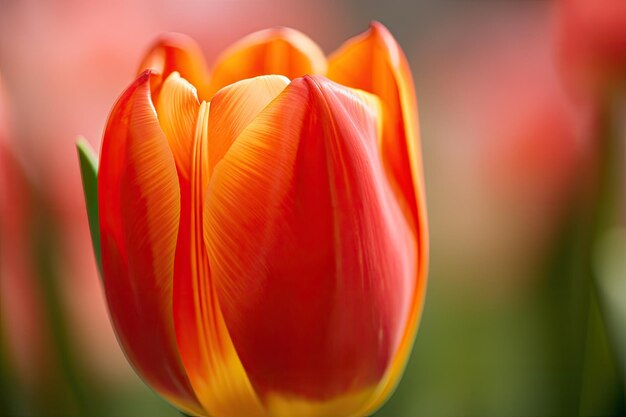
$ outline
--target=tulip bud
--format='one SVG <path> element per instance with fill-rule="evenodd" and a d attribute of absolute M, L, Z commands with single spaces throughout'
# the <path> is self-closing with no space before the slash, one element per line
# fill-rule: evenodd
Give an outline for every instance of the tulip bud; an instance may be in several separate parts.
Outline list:
<path fill-rule="evenodd" d="M 280 29 L 258 32 L 236 45 L 216 64 L 209 86 L 199 97 L 195 85 L 180 74 L 198 74 L 204 66 L 180 47 L 192 41 L 176 36 L 176 53 L 168 53 L 174 43 L 165 36 L 146 56 L 146 68 L 114 105 L 104 136 L 98 176 L 98 200 L 103 280 L 113 324 L 130 362 L 149 385 L 186 413 L 217 416 L 344 416 L 372 414 L 394 389 L 410 352 L 422 307 L 426 281 L 427 229 L 413 87 L 405 58 L 390 34 L 377 23 L 368 32 L 352 40 L 327 61 L 312 41 L 297 31 Z"/>

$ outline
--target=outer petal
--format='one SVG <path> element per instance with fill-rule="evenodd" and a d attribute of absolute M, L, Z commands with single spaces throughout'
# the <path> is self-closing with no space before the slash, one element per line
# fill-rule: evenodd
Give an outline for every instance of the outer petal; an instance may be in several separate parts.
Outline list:
<path fill-rule="evenodd" d="M 212 72 L 210 92 L 213 94 L 222 88 L 237 81 L 257 76 L 273 74 L 286 76 L 291 79 L 308 74 L 323 74 L 326 69 L 326 58 L 317 44 L 301 32 L 287 28 L 274 28 L 257 32 L 247 36 L 229 48 L 218 60 Z"/>
<path fill-rule="evenodd" d="M 128 88 L 115 105 L 108 122 L 103 141 L 98 182 L 100 223 L 104 285 L 114 328 L 129 360 L 147 383 L 176 406 L 188 412 L 202 413 L 182 366 L 176 348 L 171 309 L 172 289 L 172 273 L 179 214 L 179 193 L 174 160 L 166 139 L 158 123 L 151 99 L 150 86 L 153 75 L 146 71 Z"/>
<path fill-rule="evenodd" d="M 350 40 L 329 59 L 328 77 L 341 84 L 367 91 L 378 96 L 382 100 L 384 111 L 384 122 L 383 140 L 381 145 L 383 156 L 390 178 L 394 182 L 404 207 L 410 214 L 411 220 L 417 228 L 425 219 L 420 217 L 423 207 L 421 154 L 418 131 L 416 103 L 412 78 L 404 55 L 395 40 L 385 27 L 375 21 L 368 32 Z"/>
<path fill-rule="evenodd" d="M 165 33 L 159 37 L 144 58 L 138 70 L 138 74 L 149 68 L 161 73 L 164 80 L 173 72 L 178 72 L 183 78 L 187 80 L 196 87 L 201 98 L 206 98 L 208 93 L 209 79 L 208 73 L 202 52 L 196 42 L 191 38 L 185 35 L 177 33 Z"/>
<path fill-rule="evenodd" d="M 387 382 L 368 412 L 373 412 L 393 390 L 409 356 L 421 314 L 426 283 L 428 248 L 428 237 L 421 157 L 417 119 L 417 107 L 412 79 L 405 56 L 393 37 L 382 24 L 374 22 L 368 32 L 350 40 L 329 59 L 328 77 L 333 80 L 345 85 L 365 90 L 378 96 L 382 100 L 384 111 L 384 127 L 381 149 L 388 177 L 393 185 L 402 207 L 414 230 L 418 244 L 417 249 L 418 264 L 417 283 L 410 322 Z"/>
<path fill-rule="evenodd" d="M 415 240 L 387 182 L 377 148 L 378 109 L 361 99 L 360 95 L 320 77 L 295 80 L 242 132 L 216 167 L 210 182 L 205 212 L 205 236 L 212 276 L 227 327 L 250 380 L 272 415 L 294 415 L 294 408 L 299 416 L 330 416 L 361 415 L 368 399 L 386 373 L 403 335 L 415 284 Z"/>

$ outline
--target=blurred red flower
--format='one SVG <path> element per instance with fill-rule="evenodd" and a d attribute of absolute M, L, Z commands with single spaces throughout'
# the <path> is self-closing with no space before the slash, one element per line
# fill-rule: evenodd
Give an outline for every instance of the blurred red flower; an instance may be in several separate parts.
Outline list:
<path fill-rule="evenodd" d="M 557 2 L 556 15 L 558 36 L 557 40 L 562 68 L 568 83 L 576 94 L 584 94 L 604 88 L 604 84 L 609 80 L 617 76 L 622 78 L 626 77 L 626 1 L 620 0 L 562 0 Z"/>
<path fill-rule="evenodd" d="M 466 279 L 468 270 L 476 270 L 476 279 L 467 284 L 482 294 L 489 293 L 514 295 L 536 273 L 530 269 L 539 262 L 556 231 L 575 184 L 576 173 L 584 162 L 588 144 L 582 135 L 587 121 L 586 109 L 571 102 L 561 85 L 549 39 L 551 35 L 551 10 L 547 7 L 508 6 L 500 8 L 487 6 L 481 11 L 463 14 L 442 29 L 442 36 L 429 43 L 428 54 L 415 59 L 430 62 L 431 73 L 425 74 L 429 81 L 420 92 L 437 112 L 423 115 L 425 146 L 431 148 L 426 165 L 427 178 L 431 179 L 430 194 L 432 229 L 447 232 L 433 235 L 433 241 L 439 238 L 447 253 L 454 253 L 459 266 L 458 279 Z M 458 215 L 458 207 L 463 207 L 463 216 Z"/>
<path fill-rule="evenodd" d="M 37 288 L 33 278 L 36 274 L 35 265 L 29 257 L 33 246 L 31 241 L 32 231 L 29 217 L 33 214 L 29 183 L 22 165 L 17 159 L 13 150 L 10 134 L 7 97 L 0 79 L 0 312 L 2 335 L 10 361 L 12 370 L 22 377 L 20 383 L 35 384 L 37 375 L 36 368 L 41 365 L 42 353 L 38 348 L 42 343 L 45 330 L 41 319 L 43 312 L 37 296 Z"/>

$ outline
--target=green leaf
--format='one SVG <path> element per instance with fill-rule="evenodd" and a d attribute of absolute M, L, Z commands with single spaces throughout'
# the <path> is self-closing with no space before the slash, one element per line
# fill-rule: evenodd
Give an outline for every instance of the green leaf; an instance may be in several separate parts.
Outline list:
<path fill-rule="evenodd" d="M 83 137 L 79 137 L 76 143 L 80 165 L 83 188 L 94 252 L 99 271 L 102 273 L 100 234 L 98 208 L 98 188 L 97 174 L 98 170 L 97 161 L 94 151 L 90 144 Z"/>

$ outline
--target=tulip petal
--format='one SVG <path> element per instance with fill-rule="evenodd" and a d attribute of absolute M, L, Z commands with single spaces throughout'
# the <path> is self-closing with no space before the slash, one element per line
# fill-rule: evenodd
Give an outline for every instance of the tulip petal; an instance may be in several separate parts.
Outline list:
<path fill-rule="evenodd" d="M 241 80 L 257 76 L 274 74 L 286 76 L 291 79 L 308 74 L 323 74 L 326 69 L 326 60 L 325 56 L 317 44 L 304 34 L 293 29 L 280 27 L 256 32 L 247 36 L 229 48 L 218 60 L 212 72 L 211 79 L 211 94 L 228 85 Z"/>
<path fill-rule="evenodd" d="M 197 43 L 191 38 L 185 35 L 178 33 L 165 33 L 158 38 L 143 59 L 139 67 L 138 73 L 151 69 L 161 74 L 165 80 L 172 72 L 177 72 L 185 79 L 197 88 L 198 93 L 201 98 L 206 98 L 208 93 L 209 79 L 208 72 L 202 52 Z"/>
<path fill-rule="evenodd" d="M 333 80 L 347 86 L 362 89 L 374 94 L 380 98 L 384 109 L 384 123 L 381 149 L 387 174 L 394 187 L 402 208 L 414 230 L 417 239 L 418 261 L 417 283 L 409 326 L 386 382 L 367 412 L 369 414 L 379 407 L 393 390 L 409 356 L 421 314 L 426 283 L 428 245 L 425 200 L 417 118 L 417 106 L 411 74 L 405 56 L 393 37 L 381 23 L 373 22 L 369 31 L 350 40 L 329 58 L 328 76 Z"/>
<path fill-rule="evenodd" d="M 211 116 L 209 120 L 208 133 L 210 138 L 209 145 L 209 172 L 212 172 L 216 164 L 221 160 L 237 137 L 260 112 L 275 98 L 280 94 L 289 83 L 289 79 L 283 76 L 271 75 L 252 78 L 239 81 L 222 89 L 216 94 L 211 103 Z"/>
<path fill-rule="evenodd" d="M 281 76 L 268 76 L 240 81 L 221 90 L 212 101 L 210 119 L 208 103 L 202 105 L 195 132 L 192 175 L 189 189 L 182 188 L 182 205 L 183 209 L 176 264 L 174 299 L 175 322 L 180 352 L 194 388 L 205 408 L 213 415 L 263 415 L 263 408 L 246 375 L 232 343 L 224 322 L 211 278 L 202 232 L 202 211 L 204 195 L 212 168 L 228 149 L 241 130 L 282 91 L 289 81 Z"/>
<path fill-rule="evenodd" d="M 163 84 L 156 105 L 156 109 L 161 127 L 169 142 L 176 164 L 179 173 L 185 181 L 189 181 L 190 175 L 190 165 L 192 161 L 192 154 L 196 122 L 200 105 L 195 87 L 180 76 L 178 72 L 172 72 Z"/>
<path fill-rule="evenodd" d="M 226 152 L 241 130 L 277 96 L 290 81 L 280 76 L 266 76 L 241 81 L 220 90 L 211 103 L 210 118 L 208 103 L 202 105 L 196 128 L 191 182 L 187 198 L 183 187 L 183 209 L 190 213 L 182 215 L 177 256 L 174 295 L 175 324 L 180 352 L 195 390 L 205 408 L 213 415 L 263 415 L 263 408 L 245 373 L 226 328 L 213 285 L 202 233 L 203 200 L 212 168 Z"/>
<path fill-rule="evenodd" d="M 208 139 L 209 103 L 203 102 L 200 107 L 195 134 L 188 202 L 181 207 L 189 212 L 181 217 L 181 226 L 186 232 L 180 235 L 177 254 L 174 287 L 174 319 L 179 350 L 184 364 L 195 392 L 203 406 L 211 416 L 263 416 L 263 409 L 248 379 L 234 348 L 225 325 L 215 293 L 202 232 L 202 224 L 204 192 L 208 185 Z"/>
<path fill-rule="evenodd" d="M 386 372 L 403 334 L 414 291 L 416 263 L 414 238 L 387 182 L 378 150 L 379 117 L 375 99 L 363 100 L 363 95 L 319 77 L 305 77 L 294 81 L 241 133 L 215 168 L 210 182 L 204 215 L 205 237 L 212 277 L 227 327 L 241 361 L 255 389 L 272 415 L 293 415 L 294 403 L 300 416 L 331 416 L 360 415 L 370 395 Z"/>
<path fill-rule="evenodd" d="M 419 228 L 420 221 L 418 203 L 421 207 L 421 161 L 416 113 L 416 102 L 411 74 L 402 51 L 386 28 L 375 21 L 369 31 L 350 40 L 329 58 L 328 78 L 347 86 L 364 90 L 376 95 L 381 99 L 384 109 L 384 126 L 382 152 L 390 178 L 398 188 L 399 196 L 403 202 L 403 209 L 408 210 L 414 227 Z"/>
<path fill-rule="evenodd" d="M 147 70 L 128 88 L 116 104 L 110 116 L 104 136 L 98 182 L 98 193 L 104 286 L 114 328 L 129 360 L 147 383 L 177 407 L 190 413 L 202 413 L 178 356 L 172 319 L 172 275 L 179 214 L 179 192 L 174 159 L 157 120 L 151 97 L 151 79 L 155 76 Z"/>

